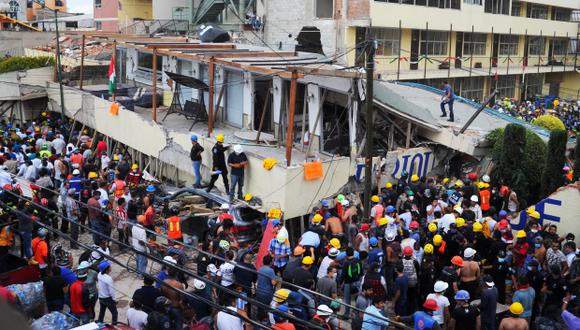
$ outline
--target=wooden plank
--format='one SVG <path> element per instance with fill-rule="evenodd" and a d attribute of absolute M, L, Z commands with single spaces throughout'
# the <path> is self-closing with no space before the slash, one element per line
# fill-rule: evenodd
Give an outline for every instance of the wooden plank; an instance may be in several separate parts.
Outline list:
<path fill-rule="evenodd" d="M 297 55 L 293 52 L 280 52 L 276 53 L 272 52 L 252 51 L 248 51 L 246 52 L 241 52 L 219 53 L 215 53 L 207 54 L 219 58 L 250 58 L 254 57 L 258 58 L 261 57 L 265 57 L 269 58 L 282 56 L 283 57 L 294 57 Z"/>
<path fill-rule="evenodd" d="M 294 116 L 296 107 L 297 85 L 297 75 L 295 71 L 291 74 L 293 75 L 291 82 L 290 89 L 290 99 L 288 115 L 288 121 L 286 141 L 286 154 L 287 166 L 291 166 L 291 162 L 293 143 Z"/>
<path fill-rule="evenodd" d="M 272 82 L 271 82 L 267 92 L 267 97 L 264 103 L 260 120 L 258 132 L 256 138 L 256 143 L 259 144 L 259 141 L 262 130 L 266 112 L 268 104 L 270 101 L 271 94 L 272 90 Z"/>
<path fill-rule="evenodd" d="M 215 65 L 212 57 L 209 64 L 209 85 L 208 100 L 209 104 L 208 115 L 208 137 L 211 136 L 213 130 L 214 112 L 214 87 Z M 222 86 L 223 90 L 225 86 Z M 203 97 L 203 95 L 200 96 Z M 219 103 L 218 106 L 219 108 Z"/>

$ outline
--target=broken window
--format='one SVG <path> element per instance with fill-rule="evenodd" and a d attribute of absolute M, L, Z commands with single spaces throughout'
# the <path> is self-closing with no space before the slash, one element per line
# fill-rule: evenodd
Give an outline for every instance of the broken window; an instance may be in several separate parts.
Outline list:
<path fill-rule="evenodd" d="M 315 17 L 320 18 L 332 18 L 333 16 L 334 2 L 333 4 L 334 0 L 315 0 Z"/>

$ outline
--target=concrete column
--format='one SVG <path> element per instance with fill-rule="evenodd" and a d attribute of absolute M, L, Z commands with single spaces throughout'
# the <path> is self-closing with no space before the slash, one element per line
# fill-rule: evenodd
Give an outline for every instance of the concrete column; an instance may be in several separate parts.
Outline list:
<path fill-rule="evenodd" d="M 126 48 L 126 76 L 128 80 L 130 80 L 135 79 L 136 75 L 137 68 L 138 62 L 138 52 L 136 49 L 132 48 Z"/>
<path fill-rule="evenodd" d="M 274 76 L 273 79 L 273 96 L 272 94 L 273 100 L 273 112 L 274 132 L 276 136 L 278 132 L 278 126 L 280 125 L 279 121 L 280 117 L 282 102 L 282 95 L 283 81 L 279 76 Z"/>
<path fill-rule="evenodd" d="M 200 72 L 199 63 L 194 61 L 191 61 L 191 74 L 190 72 L 191 77 L 199 79 L 200 75 Z M 199 94 L 198 90 L 194 89 L 193 88 L 192 97 L 199 100 L 198 95 Z"/>
<path fill-rule="evenodd" d="M 251 72 L 244 72 L 244 81 L 243 90 L 244 94 L 243 105 L 243 127 L 246 128 L 251 129 L 253 120 L 254 112 L 254 81 Z"/>

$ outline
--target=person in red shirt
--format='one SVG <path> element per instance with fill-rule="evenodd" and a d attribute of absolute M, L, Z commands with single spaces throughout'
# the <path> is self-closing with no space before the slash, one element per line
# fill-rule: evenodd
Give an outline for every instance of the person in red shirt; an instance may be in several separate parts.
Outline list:
<path fill-rule="evenodd" d="M 89 316 L 87 308 L 83 303 L 83 290 L 87 276 L 87 270 L 81 270 L 77 275 L 77 280 L 71 285 L 69 290 L 70 296 L 70 309 L 72 314 L 76 316 L 80 320 L 81 324 L 85 324 L 89 323 Z"/>
<path fill-rule="evenodd" d="M 38 231 L 38 236 L 32 240 L 31 245 L 33 252 L 34 257 L 37 262 L 41 272 L 41 277 L 45 277 L 47 274 L 47 268 L 48 246 L 45 240 L 48 232 L 46 228 L 40 228 Z"/>
<path fill-rule="evenodd" d="M 518 270 L 518 274 L 520 274 L 520 271 L 523 270 L 524 265 L 528 250 L 529 246 L 526 239 L 527 236 L 525 231 L 521 230 L 516 233 L 516 240 L 512 248 L 512 252 L 514 256 L 513 266 Z"/>
<path fill-rule="evenodd" d="M 107 151 L 107 143 L 103 140 L 102 140 L 97 143 L 96 151 L 97 149 L 97 159 L 100 159 L 102 154 Z"/>

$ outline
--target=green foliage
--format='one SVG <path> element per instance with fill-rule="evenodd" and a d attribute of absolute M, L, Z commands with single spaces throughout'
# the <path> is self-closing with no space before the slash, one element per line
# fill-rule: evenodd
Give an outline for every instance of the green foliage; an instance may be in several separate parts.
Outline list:
<path fill-rule="evenodd" d="M 563 173 L 562 169 L 565 163 L 565 157 L 567 138 L 567 132 L 563 129 L 558 131 L 552 131 L 550 135 L 550 139 L 548 143 L 548 153 L 546 159 L 545 169 L 542 175 L 541 185 L 542 195 L 547 196 L 554 192 L 557 188 L 561 186 L 563 182 Z"/>
<path fill-rule="evenodd" d="M 565 130 L 566 128 L 564 124 L 560 119 L 555 116 L 551 115 L 542 115 L 532 121 L 532 124 L 542 127 L 550 131 L 554 131 Z"/>
<path fill-rule="evenodd" d="M 526 129 L 525 136 L 525 145 L 523 153 L 523 159 L 521 167 L 527 181 L 525 187 L 519 191 L 515 191 L 523 198 L 526 196 L 530 203 L 535 203 L 542 197 L 538 188 L 540 184 L 542 173 L 544 169 L 547 150 L 546 145 L 542 139 L 532 131 Z M 487 141 L 493 146 L 492 155 L 491 155 L 495 165 L 492 175 L 495 180 L 499 181 L 504 178 L 508 178 L 504 172 L 501 161 L 504 148 L 504 134 L 505 130 L 501 127 L 490 132 L 486 137 Z"/>
<path fill-rule="evenodd" d="M 0 60 L 0 73 L 4 73 L 8 72 L 26 70 L 44 67 L 50 66 L 54 66 L 54 58 L 46 56 L 32 57 L 16 56 Z"/>

